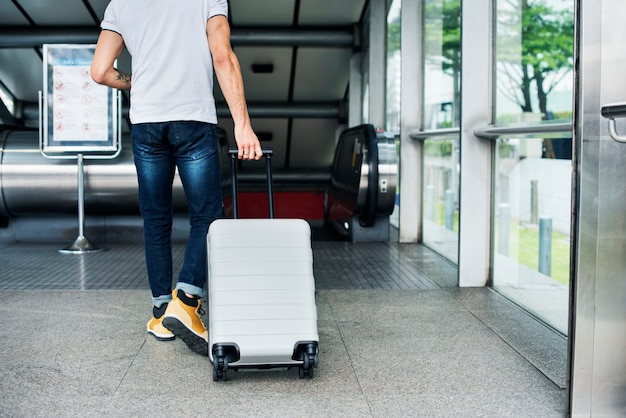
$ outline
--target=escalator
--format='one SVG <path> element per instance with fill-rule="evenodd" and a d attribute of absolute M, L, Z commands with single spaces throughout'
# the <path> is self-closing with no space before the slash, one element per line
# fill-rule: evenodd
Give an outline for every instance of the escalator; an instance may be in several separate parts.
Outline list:
<path fill-rule="evenodd" d="M 345 130 L 340 137 L 336 148 L 325 211 L 325 221 L 340 233 L 353 241 L 385 241 L 389 239 L 389 218 L 395 206 L 397 179 L 397 155 L 393 136 L 382 132 L 377 132 L 371 124 L 365 124 Z"/>

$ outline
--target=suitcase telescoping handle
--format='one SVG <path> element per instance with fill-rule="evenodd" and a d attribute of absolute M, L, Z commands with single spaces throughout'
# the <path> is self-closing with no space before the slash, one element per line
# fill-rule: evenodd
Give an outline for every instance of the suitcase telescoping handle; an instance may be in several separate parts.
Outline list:
<path fill-rule="evenodd" d="M 232 182 L 232 192 L 233 218 L 238 219 L 238 187 L 237 172 L 238 148 L 230 148 L 229 152 L 231 164 Z M 274 150 L 270 149 L 263 149 L 263 155 L 266 160 L 266 168 L 268 192 L 268 197 L 269 217 L 274 219 L 274 198 L 272 172 L 271 159 Z"/>

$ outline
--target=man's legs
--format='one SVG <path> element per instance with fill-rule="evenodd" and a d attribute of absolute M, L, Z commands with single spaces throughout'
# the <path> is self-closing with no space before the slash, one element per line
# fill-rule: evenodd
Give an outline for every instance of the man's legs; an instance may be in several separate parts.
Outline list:
<path fill-rule="evenodd" d="M 183 264 L 174 296 L 164 316 L 163 325 L 182 338 L 193 351 L 204 355 L 208 355 L 208 334 L 199 314 L 201 304 L 199 298 L 203 296 L 206 281 L 207 265 L 206 237 L 210 223 L 222 215 L 221 175 L 217 139 L 214 125 L 190 121 L 170 122 L 169 140 L 173 147 L 173 153 L 185 193 L 189 213 L 190 231 Z"/>

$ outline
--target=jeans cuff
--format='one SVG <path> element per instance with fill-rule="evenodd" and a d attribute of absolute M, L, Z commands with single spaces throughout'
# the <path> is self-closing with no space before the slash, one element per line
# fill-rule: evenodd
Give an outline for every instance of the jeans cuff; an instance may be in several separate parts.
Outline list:
<path fill-rule="evenodd" d="M 182 282 L 178 282 L 176 286 L 177 291 L 178 290 L 182 290 L 184 292 L 201 298 L 205 296 L 204 291 L 203 289 L 197 286 L 187 283 Z"/>
<path fill-rule="evenodd" d="M 152 300 L 153 304 L 156 308 L 160 308 L 163 304 L 168 303 L 172 300 L 172 296 L 173 295 L 169 294 L 167 295 L 163 295 L 156 297 L 152 297 Z"/>

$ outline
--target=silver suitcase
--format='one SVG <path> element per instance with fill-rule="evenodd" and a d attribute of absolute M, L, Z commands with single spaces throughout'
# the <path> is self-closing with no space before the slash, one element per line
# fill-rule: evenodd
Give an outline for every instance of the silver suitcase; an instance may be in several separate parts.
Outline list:
<path fill-rule="evenodd" d="M 213 367 L 213 377 L 214 381 L 227 380 L 228 370 L 298 367 L 300 378 L 313 377 L 313 368 L 318 366 L 318 347 L 317 314 L 310 231 L 310 225 L 302 219 L 218 219 L 211 224 L 207 237 L 208 263 L 208 316 L 209 354 Z M 264 150 L 267 166 L 270 218 L 274 216 L 271 168 L 271 150 Z M 237 217 L 237 203 L 236 150 L 231 150 L 231 162 L 233 169 L 233 216 Z"/>

